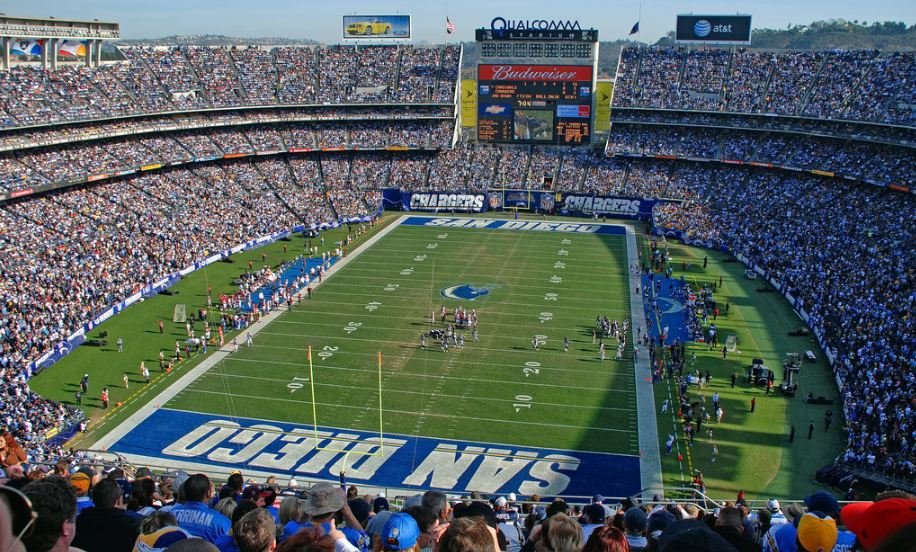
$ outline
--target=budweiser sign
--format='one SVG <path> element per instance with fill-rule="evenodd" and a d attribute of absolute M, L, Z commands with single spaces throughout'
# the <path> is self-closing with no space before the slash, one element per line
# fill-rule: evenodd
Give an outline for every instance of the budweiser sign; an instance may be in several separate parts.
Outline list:
<path fill-rule="evenodd" d="M 491 65 L 481 64 L 479 68 L 479 80 L 498 81 L 551 81 L 588 82 L 592 81 L 592 66 L 567 66 L 563 65 L 557 66 L 533 65 Z"/>

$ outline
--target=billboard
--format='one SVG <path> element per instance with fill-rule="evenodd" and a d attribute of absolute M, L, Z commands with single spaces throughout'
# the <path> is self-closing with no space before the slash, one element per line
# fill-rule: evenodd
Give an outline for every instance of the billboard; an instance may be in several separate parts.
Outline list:
<path fill-rule="evenodd" d="M 751 45 L 751 15 L 701 15 L 683 14 L 677 16 L 676 31 L 676 42 L 684 44 L 714 44 Z"/>
<path fill-rule="evenodd" d="M 409 39 L 411 35 L 411 20 L 409 15 L 344 15 L 342 30 L 344 39 Z"/>
<path fill-rule="evenodd" d="M 480 64 L 478 68 L 477 97 L 477 137 L 480 142 L 571 145 L 589 144 L 592 122 L 593 70 L 591 65 Z"/>
<path fill-rule="evenodd" d="M 461 117 L 462 127 L 476 127 L 477 123 L 477 90 L 476 81 L 472 79 L 463 79 L 461 82 Z"/>
<path fill-rule="evenodd" d="M 611 109 L 610 105 L 613 89 L 613 83 L 609 81 L 601 81 L 596 83 L 595 94 L 595 124 L 594 122 L 595 131 L 599 133 L 605 133 L 610 131 L 610 123 Z"/>

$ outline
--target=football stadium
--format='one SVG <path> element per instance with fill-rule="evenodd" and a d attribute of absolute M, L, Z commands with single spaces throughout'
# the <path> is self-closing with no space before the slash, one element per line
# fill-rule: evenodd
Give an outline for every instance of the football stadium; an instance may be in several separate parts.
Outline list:
<path fill-rule="evenodd" d="M 916 24 L 835 19 L 787 27 L 773 7 L 739 1 L 743 13 L 637 11 L 625 29 L 587 8 L 562 15 L 536 1 L 520 15 L 508 4 L 442 6 L 441 15 L 411 4 L 367 11 L 342 5 L 283 7 L 312 16 L 313 38 L 239 38 L 218 34 L 230 20 L 197 21 L 198 6 L 69 6 L 53 18 L 0 14 L 0 290 L 3 300 L 0 405 L 0 550 L 115 552 L 174 550 L 494 552 L 911 550 L 916 529 L 916 344 L 913 244 L 916 230 Z M 270 2 L 244 24 L 273 31 Z"/>

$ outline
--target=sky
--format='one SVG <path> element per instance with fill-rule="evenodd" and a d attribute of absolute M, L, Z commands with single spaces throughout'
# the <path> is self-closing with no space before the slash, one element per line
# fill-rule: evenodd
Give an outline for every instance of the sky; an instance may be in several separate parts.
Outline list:
<path fill-rule="evenodd" d="M 790 24 L 805 24 L 813 21 L 840 18 L 852 21 L 902 21 L 909 26 L 916 22 L 916 3 L 912 0 L 728 0 L 699 0 L 691 2 L 674 0 L 606 0 L 550 1 L 540 0 L 342 0 L 79 0 L 35 0 L 17 4 L 15 11 L 0 1 L 0 12 L 10 15 L 118 21 L 123 39 L 150 38 L 173 35 L 216 34 L 241 37 L 275 36 L 316 40 L 323 43 L 340 43 L 342 14 L 411 14 L 413 21 L 413 37 L 415 41 L 437 42 L 474 40 L 474 28 L 487 27 L 493 18 L 578 20 L 582 28 L 597 28 L 601 41 L 625 38 L 633 24 L 639 19 L 641 41 L 654 42 L 673 29 L 677 13 L 716 14 L 745 13 L 753 15 L 753 28 L 785 28 Z M 450 36 L 445 33 L 446 15 L 457 26 L 457 32 Z"/>

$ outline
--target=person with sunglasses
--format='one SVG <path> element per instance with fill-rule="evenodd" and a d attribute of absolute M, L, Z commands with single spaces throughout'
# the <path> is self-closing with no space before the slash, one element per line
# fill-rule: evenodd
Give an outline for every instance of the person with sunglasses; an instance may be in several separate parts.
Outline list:
<path fill-rule="evenodd" d="M 31 529 L 32 515 L 23 525 L 23 513 L 31 513 L 31 509 L 27 499 L 17 491 L 4 487 L 0 487 L 0 534 L 0 551 L 9 552 L 26 552 L 21 540 L 22 533 Z M 18 519 L 14 520 L 12 510 L 7 502 L 18 502 L 20 511 Z"/>

